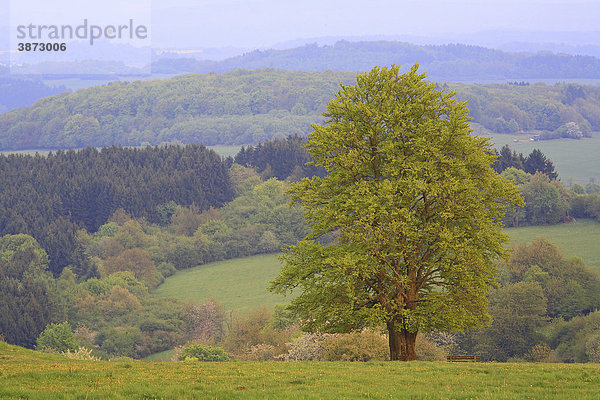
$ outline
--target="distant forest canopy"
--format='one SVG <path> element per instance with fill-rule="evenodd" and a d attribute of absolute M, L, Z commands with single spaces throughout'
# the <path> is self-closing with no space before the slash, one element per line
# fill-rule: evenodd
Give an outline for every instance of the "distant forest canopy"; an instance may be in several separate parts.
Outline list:
<path fill-rule="evenodd" d="M 341 82 L 351 84 L 356 74 L 348 72 L 298 72 L 265 69 L 256 71 L 239 70 L 222 74 L 184 75 L 165 80 L 117 82 L 41 99 L 30 107 L 11 111 L 0 116 L 0 149 L 4 150 L 97 147 L 115 145 L 135 146 L 143 143 L 158 144 L 176 140 L 186 143 L 235 145 L 254 144 L 291 135 L 305 136 L 312 131 L 310 123 L 323 123 L 322 113 Z M 456 90 L 458 99 L 469 100 L 468 106 L 475 122 L 488 131 L 500 133 L 526 132 L 540 134 L 540 138 L 569 137 L 578 138 L 600 129 L 600 87 L 571 84 L 544 85 L 494 84 L 481 85 L 440 83 L 439 88 Z"/>
<path fill-rule="evenodd" d="M 77 239 L 77 231 L 83 228 L 94 233 L 119 208 L 134 218 L 143 218 L 151 222 L 160 222 L 164 211 L 159 206 L 172 202 L 184 206 L 193 206 L 200 211 L 220 206 L 232 200 L 234 194 L 228 172 L 231 160 L 224 160 L 213 151 L 197 145 L 190 145 L 185 147 L 173 146 L 147 147 L 143 149 L 130 149 L 119 147 L 104 148 L 100 151 L 90 148 L 77 151 L 58 151 L 45 157 L 24 155 L 0 156 L 0 235 L 22 233 L 32 235 L 48 253 L 50 270 L 58 275 L 66 265 L 75 265 L 74 272 L 79 273 L 81 268 L 86 269 L 81 247 Z"/>
<path fill-rule="evenodd" d="M 248 69 L 270 68 L 307 71 L 335 70 L 340 71 L 366 71 L 377 65 L 399 64 L 408 67 L 418 61 L 433 80 L 441 81 L 469 81 L 473 82 L 503 79 L 539 79 L 600 78 L 600 59 L 590 56 L 577 56 L 547 52 L 529 53 L 524 52 L 514 53 L 477 46 L 461 44 L 435 45 L 417 45 L 403 42 L 385 41 L 374 41 L 352 42 L 342 40 L 332 45 L 320 46 L 312 44 L 285 50 L 258 50 L 221 61 L 198 60 L 186 58 L 157 60 L 152 66 L 153 73 L 191 73 L 228 72 L 239 68 Z"/>
<path fill-rule="evenodd" d="M 166 80 L 123 82 L 117 82 L 42 99 L 30 107 L 0 115 L 0 148 L 4 149 L 96 147 L 115 144 L 138 145 L 144 142 L 155 144 L 177 140 L 187 143 L 220 144 L 249 144 L 294 134 L 305 135 L 311 130 L 310 123 L 320 120 L 320 115 L 341 81 L 353 82 L 354 73 L 326 72 L 299 72 L 264 70 L 260 71 L 236 71 L 225 74 L 185 75 Z"/>

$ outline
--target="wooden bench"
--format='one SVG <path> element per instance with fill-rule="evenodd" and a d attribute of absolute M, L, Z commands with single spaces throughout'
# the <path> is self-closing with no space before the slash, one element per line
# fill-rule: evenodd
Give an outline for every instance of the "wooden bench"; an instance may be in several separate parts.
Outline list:
<path fill-rule="evenodd" d="M 447 361 L 450 362 L 476 362 L 480 361 L 480 355 L 458 355 L 450 356 L 451 355 L 447 356 Z"/>

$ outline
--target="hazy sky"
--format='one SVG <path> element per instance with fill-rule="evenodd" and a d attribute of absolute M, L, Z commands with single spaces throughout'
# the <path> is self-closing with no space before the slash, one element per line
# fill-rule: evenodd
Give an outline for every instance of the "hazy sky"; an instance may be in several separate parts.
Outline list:
<path fill-rule="evenodd" d="M 50 24 L 53 15 L 77 18 L 91 18 L 101 15 L 120 19 L 145 14 L 151 7 L 152 21 L 152 39 L 154 47 L 206 47 L 231 46 L 247 48 L 265 46 L 294 39 L 325 36 L 398 35 L 438 36 L 446 33 L 463 34 L 493 30 L 542 31 L 599 31 L 600 0 L 373 0 L 369 1 L 347 0 L 173 0 L 166 1 L 152 0 L 120 1 L 121 5 L 109 7 L 110 1 L 95 2 L 60 0 L 16 0 L 20 7 L 30 10 L 31 19 L 38 18 Z M 8 18 L 9 0 L 0 0 L 0 17 Z M 598 42 L 600 38 L 594 37 L 589 42 Z"/>
<path fill-rule="evenodd" d="M 211 0 L 193 2 L 186 0 L 175 0 L 163 3 L 157 1 L 153 2 L 153 14 L 154 40 L 157 44 L 166 40 L 167 31 L 175 27 L 174 20 L 182 22 L 175 30 L 186 39 L 191 35 L 202 45 L 258 46 L 271 44 L 292 39 L 333 35 L 439 35 L 445 33 L 470 33 L 485 30 L 501 29 L 527 31 L 551 30 L 558 31 L 599 30 L 600 0 L 373 0 L 369 1 L 345 0 Z"/>

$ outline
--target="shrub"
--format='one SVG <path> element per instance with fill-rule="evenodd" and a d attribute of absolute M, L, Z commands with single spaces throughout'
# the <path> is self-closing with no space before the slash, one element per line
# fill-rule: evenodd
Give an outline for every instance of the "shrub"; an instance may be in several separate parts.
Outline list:
<path fill-rule="evenodd" d="M 590 362 L 600 363 L 600 331 L 587 339 L 586 344 L 586 354 Z"/>
<path fill-rule="evenodd" d="M 264 361 L 275 360 L 280 353 L 276 347 L 272 345 L 266 344 L 258 344 L 251 347 L 250 348 L 243 358 L 247 361 Z"/>
<path fill-rule="evenodd" d="M 195 358 L 199 361 L 228 361 L 229 358 L 223 349 L 219 347 L 207 346 L 199 344 L 187 344 L 182 350 L 178 357 L 179 360 L 181 361 L 185 360 L 189 358 Z"/>
<path fill-rule="evenodd" d="M 327 361 L 359 361 L 384 360 L 389 359 L 388 340 L 384 335 L 370 331 L 365 331 L 356 333 L 329 335 L 322 343 L 323 349 L 323 358 Z"/>
<path fill-rule="evenodd" d="M 293 340 L 289 345 L 289 349 L 288 353 L 279 357 L 281 360 L 290 361 L 317 361 L 322 360 L 323 354 L 323 341 L 330 335 L 326 334 L 310 333 L 305 333 Z"/>
<path fill-rule="evenodd" d="M 37 339 L 36 349 L 44 351 L 52 351 L 61 353 L 69 351 L 75 351 L 78 347 L 75 338 L 75 336 L 71 329 L 70 325 L 66 321 L 60 324 L 56 324 L 52 323 L 47 326 Z"/>
<path fill-rule="evenodd" d="M 71 350 L 67 350 L 66 352 L 62 352 L 61 354 L 68 358 L 72 359 L 83 360 L 87 360 L 96 361 L 100 359 L 96 357 L 92 354 L 92 350 L 84 347 L 80 347 L 75 351 L 71 352 Z"/>
<path fill-rule="evenodd" d="M 548 345 L 544 343 L 534 345 L 525 356 L 525 360 L 532 362 L 548 362 L 552 353 L 552 349 Z"/>
<path fill-rule="evenodd" d="M 260 344 L 275 346 L 279 355 L 287 351 L 286 342 L 289 342 L 290 332 L 287 330 L 278 331 L 270 327 L 269 323 L 271 316 L 267 307 L 265 306 L 250 312 L 243 317 L 235 315 L 232 318 L 229 331 L 223 342 L 223 346 L 232 357 L 237 358 L 244 359 L 249 352 L 251 347 Z"/>

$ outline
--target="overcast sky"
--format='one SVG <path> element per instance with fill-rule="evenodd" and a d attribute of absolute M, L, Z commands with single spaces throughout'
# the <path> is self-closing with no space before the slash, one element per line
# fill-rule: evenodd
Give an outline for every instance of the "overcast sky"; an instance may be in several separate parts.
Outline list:
<path fill-rule="evenodd" d="M 350 0 L 160 0 L 107 0 L 100 2 L 57 0 L 15 0 L 21 9 L 27 9 L 32 20 L 40 19 L 42 23 L 52 23 L 52 18 L 104 18 L 121 19 L 146 14 L 151 7 L 152 23 L 152 39 L 154 47 L 210 47 L 231 46 L 249 48 L 266 46 L 294 39 L 327 36 L 399 35 L 438 36 L 446 34 L 464 34 L 494 30 L 541 31 L 599 31 L 600 0 L 372 0 L 368 1 Z M 5 21 L 8 14 L 10 0 L 0 0 Z M 589 42 L 598 42 L 600 38 L 592 37 Z"/>
<path fill-rule="evenodd" d="M 211 0 L 193 2 L 189 0 L 173 0 L 162 4 L 156 0 L 153 5 L 153 41 L 157 43 L 167 41 L 167 31 L 173 30 L 186 40 L 191 36 L 204 46 L 263 46 L 298 38 L 347 35 L 438 35 L 446 33 L 470 33 L 487 30 L 552 31 L 574 31 L 599 30 L 600 0 L 382 0 L 361 1 L 355 0 Z M 176 26 L 178 20 L 182 23 Z"/>

